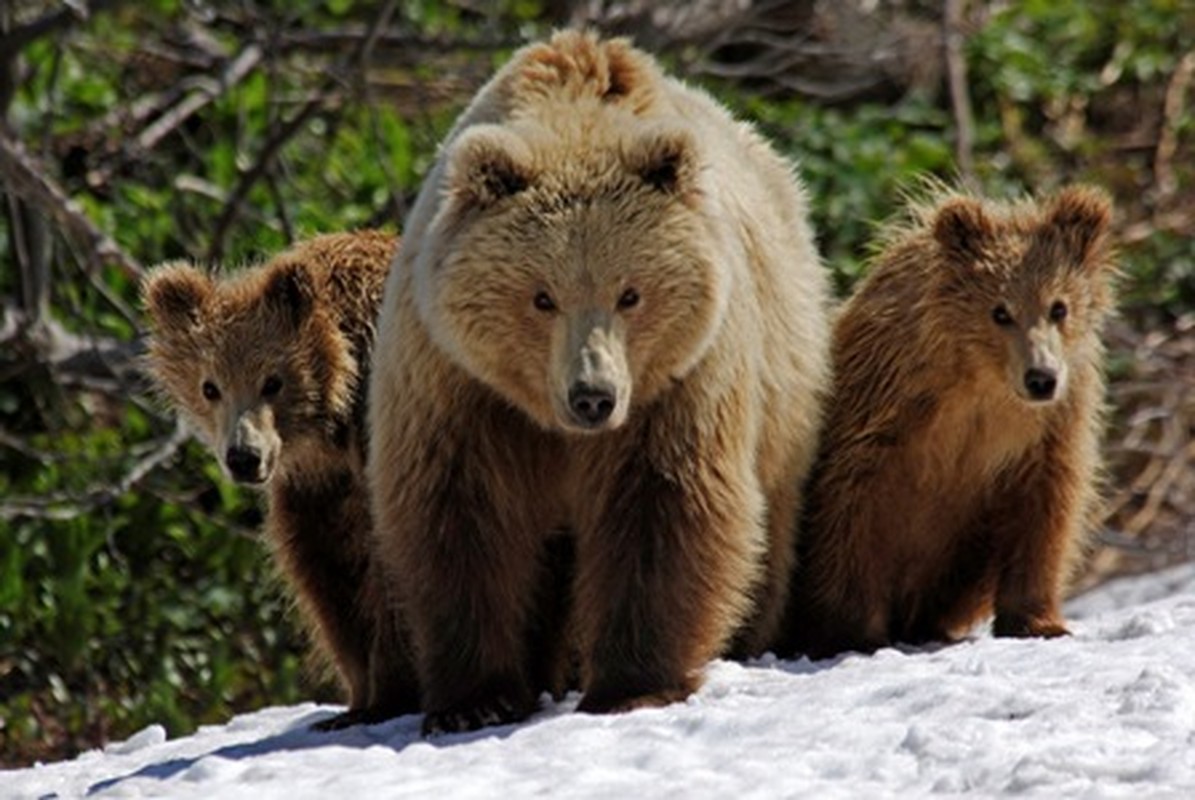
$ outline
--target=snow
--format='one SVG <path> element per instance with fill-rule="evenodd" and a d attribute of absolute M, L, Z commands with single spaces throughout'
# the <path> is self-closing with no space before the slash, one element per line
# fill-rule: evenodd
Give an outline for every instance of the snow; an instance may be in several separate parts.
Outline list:
<path fill-rule="evenodd" d="M 889 650 L 813 663 L 768 658 L 746 665 L 719 661 L 709 666 L 704 687 L 685 703 L 618 716 L 572 714 L 577 697 L 549 704 L 527 723 L 422 741 L 417 716 L 331 733 L 311 732 L 309 725 L 341 709 L 311 704 L 264 709 L 171 741 L 158 724 L 73 760 L 0 773 L 0 798 L 137 797 L 204 798 L 390 798 L 777 797 L 858 798 L 1020 794 L 1044 797 L 1195 798 L 1195 564 L 1107 585 L 1069 604 L 1074 636 L 1058 640 L 996 640 L 983 633 L 954 646 Z"/>

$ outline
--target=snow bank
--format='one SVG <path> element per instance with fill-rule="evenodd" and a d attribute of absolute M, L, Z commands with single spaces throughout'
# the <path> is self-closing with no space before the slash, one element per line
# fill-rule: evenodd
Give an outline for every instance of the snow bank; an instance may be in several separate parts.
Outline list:
<path fill-rule="evenodd" d="M 997 640 L 985 635 L 954 646 L 847 656 L 823 662 L 766 660 L 746 665 L 718 661 L 709 667 L 705 687 L 686 703 L 614 717 L 571 714 L 577 698 L 549 705 L 527 723 L 427 741 L 418 738 L 418 716 L 332 733 L 310 733 L 308 725 L 340 710 L 311 704 L 261 710 L 171 741 L 160 726 L 150 726 L 129 739 L 65 762 L 0 773 L 1 798 L 134 797 L 279 799 L 425 797 L 467 798 L 694 797 L 902 797 L 964 793 L 1086 797 L 1195 797 L 1195 571 L 1195 565 L 1110 584 L 1070 604 L 1075 636 L 1061 640 Z"/>

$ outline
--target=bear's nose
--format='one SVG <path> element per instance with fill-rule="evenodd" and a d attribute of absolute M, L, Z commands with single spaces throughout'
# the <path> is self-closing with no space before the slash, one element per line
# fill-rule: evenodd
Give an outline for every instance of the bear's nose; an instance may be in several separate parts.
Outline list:
<path fill-rule="evenodd" d="M 1030 398 L 1034 400 L 1048 400 L 1053 398 L 1057 385 L 1057 377 L 1055 371 L 1038 368 L 1031 368 L 1026 371 L 1024 377 L 1024 384 Z"/>
<path fill-rule="evenodd" d="M 232 477 L 237 481 L 251 483 L 260 481 L 259 470 L 261 463 L 260 453 L 255 449 L 244 447 L 235 446 L 229 448 L 226 453 L 225 462 Z"/>
<path fill-rule="evenodd" d="M 568 398 L 570 410 L 578 423 L 586 427 L 597 427 L 609 419 L 615 409 L 616 401 L 613 391 L 608 388 L 597 386 L 582 382 L 578 382 L 570 388 Z"/>

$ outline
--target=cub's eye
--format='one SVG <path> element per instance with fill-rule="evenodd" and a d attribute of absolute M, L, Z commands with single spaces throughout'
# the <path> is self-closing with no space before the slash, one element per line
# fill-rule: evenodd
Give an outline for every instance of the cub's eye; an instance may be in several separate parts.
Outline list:
<path fill-rule="evenodd" d="M 618 309 L 629 309 L 634 307 L 640 302 L 640 296 L 636 289 L 632 288 L 628 288 L 623 292 L 618 301 Z"/>
<path fill-rule="evenodd" d="M 1011 314 L 1004 305 L 997 305 L 992 312 L 992 320 L 998 325 L 1003 327 L 1008 326 L 1013 324 L 1013 318 Z"/>
<path fill-rule="evenodd" d="M 550 312 L 555 311 L 557 307 L 551 296 L 545 291 L 540 291 L 535 296 L 533 302 L 536 309 L 543 312 Z"/>
<path fill-rule="evenodd" d="M 214 402 L 219 400 L 221 396 L 220 390 L 218 388 L 212 381 L 204 381 L 201 388 L 203 396 L 207 401 Z"/>
<path fill-rule="evenodd" d="M 1050 320 L 1054 322 L 1061 322 L 1068 316 L 1068 306 L 1062 301 L 1055 301 L 1052 305 L 1049 312 Z"/>
<path fill-rule="evenodd" d="M 269 376 L 263 384 L 261 392 L 263 397 L 272 397 L 278 394 L 282 387 L 282 382 L 280 378 L 276 376 Z"/>

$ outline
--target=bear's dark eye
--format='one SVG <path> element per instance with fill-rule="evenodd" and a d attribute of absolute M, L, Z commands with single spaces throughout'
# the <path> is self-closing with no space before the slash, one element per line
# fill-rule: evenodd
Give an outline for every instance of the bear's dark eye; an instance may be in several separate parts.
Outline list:
<path fill-rule="evenodd" d="M 992 318 L 996 324 L 1003 327 L 1008 326 L 1013 324 L 1013 318 L 1011 314 L 1004 305 L 997 305 L 992 312 Z"/>
<path fill-rule="evenodd" d="M 211 402 L 214 402 L 219 400 L 221 396 L 220 390 L 218 388 L 212 381 L 204 381 L 201 388 L 202 392 L 204 398 Z"/>
<path fill-rule="evenodd" d="M 1050 320 L 1057 323 L 1062 321 L 1068 316 L 1068 306 L 1062 301 L 1055 301 L 1052 305 L 1049 312 Z"/>
<path fill-rule="evenodd" d="M 632 308 L 638 304 L 640 300 L 640 296 L 636 289 L 632 288 L 628 288 L 623 292 L 618 301 L 618 308 L 623 310 Z"/>
<path fill-rule="evenodd" d="M 276 376 L 269 376 L 263 384 L 261 392 L 262 396 L 267 398 L 272 397 L 278 394 L 282 387 L 282 382 L 280 378 Z"/>
<path fill-rule="evenodd" d="M 534 298 L 534 305 L 537 310 L 544 312 L 551 312 L 556 310 L 556 304 L 550 295 L 545 291 L 539 291 Z"/>

